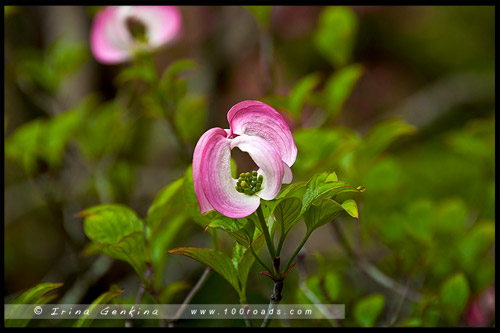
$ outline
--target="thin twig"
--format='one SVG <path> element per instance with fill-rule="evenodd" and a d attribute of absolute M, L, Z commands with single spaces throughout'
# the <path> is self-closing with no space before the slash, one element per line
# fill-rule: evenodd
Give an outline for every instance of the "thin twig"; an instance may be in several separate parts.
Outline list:
<path fill-rule="evenodd" d="M 192 299 L 204 283 L 212 270 L 211 268 L 207 267 L 195 285 L 191 290 L 184 300 L 181 306 L 177 311 L 174 316 L 174 318 L 169 321 L 169 327 L 174 327 L 174 324 L 180 317 L 189 303 L 190 303 Z"/>
<path fill-rule="evenodd" d="M 418 303 L 421 299 L 421 295 L 417 292 L 410 289 L 406 286 L 402 285 L 385 274 L 375 266 L 369 262 L 350 246 L 338 223 L 330 223 L 341 244 L 349 256 L 357 262 L 361 270 L 374 281 L 383 286 L 395 292 L 400 295 L 404 296 L 410 300 Z"/>

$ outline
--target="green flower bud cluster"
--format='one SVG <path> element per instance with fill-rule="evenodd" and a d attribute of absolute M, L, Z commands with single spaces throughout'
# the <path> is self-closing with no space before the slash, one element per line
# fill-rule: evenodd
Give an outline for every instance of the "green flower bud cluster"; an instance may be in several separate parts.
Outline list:
<path fill-rule="evenodd" d="M 248 173 L 241 173 L 236 184 L 236 190 L 241 193 L 247 194 L 248 195 L 252 195 L 256 193 L 261 190 L 263 179 L 263 175 L 258 175 L 256 171 L 252 171 L 252 173 L 246 172 Z"/>

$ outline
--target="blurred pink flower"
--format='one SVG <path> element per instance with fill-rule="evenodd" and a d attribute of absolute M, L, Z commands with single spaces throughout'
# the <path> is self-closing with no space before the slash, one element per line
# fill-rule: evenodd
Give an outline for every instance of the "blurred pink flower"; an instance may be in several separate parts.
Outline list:
<path fill-rule="evenodd" d="M 102 9 L 97 13 L 92 26 L 90 40 L 91 47 L 93 55 L 99 62 L 107 64 L 114 64 L 126 61 L 133 57 L 133 53 L 139 49 L 143 49 L 150 50 L 163 45 L 175 39 L 181 31 L 181 16 L 179 11 L 176 7 L 170 6 L 112 6 Z M 132 21 L 137 22 L 145 28 L 144 34 L 148 41 L 140 41 L 135 38 L 130 31 L 128 25 Z"/>
<path fill-rule="evenodd" d="M 261 198 L 265 200 L 272 200 L 279 194 L 282 183 L 291 183 L 293 176 L 290 168 L 295 161 L 297 153 L 296 145 L 288 125 L 280 114 L 267 104 L 257 101 L 244 101 L 237 104 L 230 109 L 227 116 L 230 129 L 213 128 L 203 134 L 196 145 L 193 158 L 193 172 L 194 188 L 202 213 L 215 209 L 224 215 L 233 218 L 247 217 L 259 207 Z M 239 179 L 232 179 L 230 163 L 231 151 L 236 146 L 243 152 L 247 152 L 260 169 L 250 173 L 241 174 Z"/>
<path fill-rule="evenodd" d="M 483 327 L 491 325 L 495 316 L 495 290 L 494 286 L 490 286 L 477 298 L 470 302 L 468 307 L 465 312 L 465 321 L 467 326 L 474 327 Z"/>

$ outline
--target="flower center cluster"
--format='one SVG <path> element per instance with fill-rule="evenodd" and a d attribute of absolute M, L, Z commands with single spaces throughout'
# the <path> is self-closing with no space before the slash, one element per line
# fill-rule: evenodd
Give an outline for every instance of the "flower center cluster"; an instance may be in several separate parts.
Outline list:
<path fill-rule="evenodd" d="M 257 175 L 257 171 L 252 171 L 252 173 L 246 172 L 248 173 L 241 173 L 236 184 L 236 190 L 241 193 L 248 195 L 252 195 L 260 191 L 262 185 L 263 179 L 263 175 Z"/>

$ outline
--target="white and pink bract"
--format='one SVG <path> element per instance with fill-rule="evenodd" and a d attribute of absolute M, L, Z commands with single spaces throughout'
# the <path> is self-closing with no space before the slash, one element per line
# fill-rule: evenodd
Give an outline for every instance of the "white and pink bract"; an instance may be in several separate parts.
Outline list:
<path fill-rule="evenodd" d="M 115 64 L 127 61 L 132 58 L 135 52 L 140 49 L 145 50 L 152 50 L 175 40 L 179 35 L 181 31 L 182 22 L 179 10 L 173 6 L 111 6 L 103 9 L 96 14 L 91 31 L 90 42 L 93 55 L 100 62 L 106 64 Z M 147 38 L 147 42 L 140 42 L 133 37 L 127 26 L 127 20 L 132 19 L 139 21 L 145 28 L 145 33 Z"/>
<path fill-rule="evenodd" d="M 293 176 L 290 168 L 296 160 L 297 150 L 294 139 L 287 124 L 281 115 L 267 104 L 257 101 L 243 101 L 230 108 L 227 117 L 231 129 L 213 128 L 204 133 L 200 138 L 195 148 L 193 159 L 193 178 L 195 191 L 200 207 L 200 212 L 204 213 L 214 209 L 226 216 L 232 218 L 241 218 L 250 215 L 259 207 L 261 198 L 265 200 L 272 200 L 279 194 L 282 184 L 291 183 Z M 249 195 L 236 191 L 237 180 L 232 178 L 230 162 L 231 150 L 236 147 L 249 154 L 258 167 L 257 174 L 263 176 L 262 189 L 253 195 Z"/>

